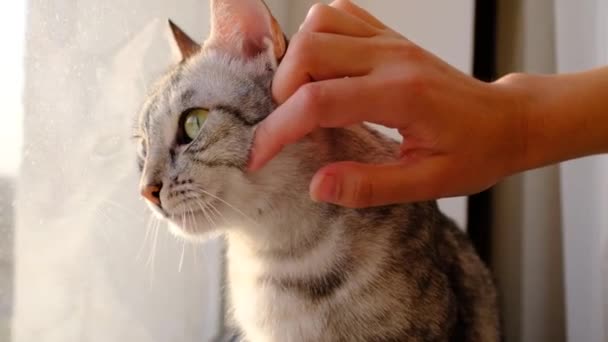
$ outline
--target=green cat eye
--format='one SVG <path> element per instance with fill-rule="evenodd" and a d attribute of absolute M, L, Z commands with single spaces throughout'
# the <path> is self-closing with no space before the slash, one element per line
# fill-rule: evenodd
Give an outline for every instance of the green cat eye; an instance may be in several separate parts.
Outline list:
<path fill-rule="evenodd" d="M 190 141 L 194 140 L 197 136 L 201 129 L 208 116 L 209 112 L 208 110 L 200 108 L 195 108 L 187 111 L 183 126 L 185 134 Z"/>

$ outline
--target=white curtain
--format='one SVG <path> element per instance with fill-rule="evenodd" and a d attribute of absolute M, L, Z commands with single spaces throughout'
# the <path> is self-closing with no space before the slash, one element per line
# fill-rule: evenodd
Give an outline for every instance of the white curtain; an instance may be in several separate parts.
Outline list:
<path fill-rule="evenodd" d="M 134 118 L 149 83 L 172 63 L 166 19 L 170 17 L 201 39 L 205 36 L 208 19 L 208 2 L 195 0 L 166 1 L 158 0 L 56 1 L 30 0 L 28 13 L 25 107 L 25 147 L 17 194 L 15 262 L 15 295 L 13 337 L 16 342 L 163 341 L 209 341 L 218 334 L 220 326 L 220 246 L 216 241 L 196 248 L 186 246 L 169 236 L 164 225 L 144 239 L 149 212 L 138 198 L 134 147 L 129 138 Z"/>
<path fill-rule="evenodd" d="M 608 341 L 608 335 L 608 255 L 608 156 L 599 156 L 566 163 L 561 166 L 561 187 L 564 230 L 566 297 L 568 324 L 567 328 L 569 341 Z M 584 70 L 608 64 L 608 2 L 604 0 L 588 0 L 582 1 L 556 0 L 556 39 L 558 72 L 572 72 Z"/>
<path fill-rule="evenodd" d="M 506 341 L 549 341 L 598 342 L 607 341 L 608 270 L 605 266 L 608 254 L 608 156 L 597 156 L 528 172 L 511 178 L 499 185 L 495 193 L 495 225 L 493 229 L 493 264 L 501 291 Z M 500 74 L 517 71 L 536 73 L 575 72 L 608 64 L 608 2 L 604 0 L 503 0 L 499 2 L 498 49 L 498 68 Z"/>
<path fill-rule="evenodd" d="M 500 300 L 503 316 L 503 331 L 506 342 L 565 341 L 566 321 L 564 312 L 563 253 L 561 233 L 559 181 L 559 168 L 554 166 L 517 175 L 506 180 L 496 187 L 494 194 L 494 206 L 492 234 L 492 264 L 500 291 Z M 497 70 L 500 76 L 510 72 L 555 73 L 555 57 L 553 0 L 501 0 L 498 7 L 497 56 Z"/>

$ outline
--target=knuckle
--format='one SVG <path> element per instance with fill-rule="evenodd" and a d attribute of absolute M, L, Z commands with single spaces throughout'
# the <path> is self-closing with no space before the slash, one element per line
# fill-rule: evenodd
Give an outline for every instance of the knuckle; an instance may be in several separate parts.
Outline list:
<path fill-rule="evenodd" d="M 328 20 L 329 6 L 321 3 L 315 3 L 310 9 L 304 22 L 303 28 L 304 30 L 315 31 L 323 30 L 323 29 L 326 24 Z"/>
<path fill-rule="evenodd" d="M 315 112 L 315 110 L 321 107 L 323 99 L 324 92 L 323 88 L 317 83 L 308 83 L 300 88 L 299 92 L 301 97 L 302 105 L 309 111 L 311 111 L 311 114 Z"/>
<path fill-rule="evenodd" d="M 350 200 L 352 205 L 355 207 L 368 207 L 374 205 L 374 193 L 373 182 L 365 176 L 361 175 L 361 176 L 355 178 L 349 193 L 344 195 L 350 196 L 346 200 Z"/>
<path fill-rule="evenodd" d="M 290 44 L 291 58 L 296 60 L 296 64 L 308 64 L 312 62 L 314 57 L 313 51 L 317 51 L 315 47 L 317 37 L 314 32 L 306 31 L 302 31 L 295 34 Z"/>
<path fill-rule="evenodd" d="M 393 45 L 393 50 L 399 57 L 409 61 L 419 61 L 424 58 L 425 54 L 425 50 L 410 41 L 403 39 L 396 39 L 397 42 Z"/>
<path fill-rule="evenodd" d="M 410 68 L 404 68 L 407 70 L 398 71 L 386 81 L 387 86 L 403 95 L 397 99 L 397 103 L 399 103 L 403 106 L 410 106 L 414 104 L 421 104 L 425 103 L 429 94 L 430 82 L 424 73 L 413 70 Z"/>
<path fill-rule="evenodd" d="M 428 85 L 428 81 L 425 75 L 418 72 L 411 72 L 404 75 L 402 80 L 404 86 L 409 93 L 416 96 L 422 96 L 427 93 Z"/>
<path fill-rule="evenodd" d="M 401 90 L 406 90 L 408 94 L 423 95 L 428 88 L 430 80 L 430 76 L 425 65 L 424 58 L 426 58 L 426 53 L 423 49 L 412 43 L 404 39 L 389 39 L 384 42 L 383 49 L 387 56 L 393 60 L 394 64 L 400 66 L 399 68 L 393 68 L 394 72 L 388 77 L 389 82 L 396 86 Z"/>
<path fill-rule="evenodd" d="M 406 68 L 410 70 L 405 70 L 396 75 L 395 83 L 399 90 L 401 92 L 408 96 L 403 96 L 403 100 L 408 102 L 416 98 L 416 102 L 420 103 L 428 97 L 431 91 L 432 81 L 427 74 L 419 70 L 415 70 L 411 68 Z"/>
<path fill-rule="evenodd" d="M 511 73 L 507 75 L 502 77 L 501 81 L 508 84 L 509 83 L 517 84 L 518 83 L 521 81 L 522 81 L 528 77 L 523 73 L 514 72 L 516 73 Z"/>

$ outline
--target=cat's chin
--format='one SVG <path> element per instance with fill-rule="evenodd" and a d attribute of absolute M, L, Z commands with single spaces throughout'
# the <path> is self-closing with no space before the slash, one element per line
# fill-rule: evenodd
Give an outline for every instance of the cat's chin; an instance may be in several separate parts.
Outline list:
<path fill-rule="evenodd" d="M 205 228 L 198 226 L 192 227 L 187 224 L 182 225 L 182 224 L 169 220 L 169 231 L 176 236 L 183 239 L 193 242 L 204 242 L 210 239 L 216 238 L 221 235 L 221 230 L 216 228 L 206 227 Z"/>

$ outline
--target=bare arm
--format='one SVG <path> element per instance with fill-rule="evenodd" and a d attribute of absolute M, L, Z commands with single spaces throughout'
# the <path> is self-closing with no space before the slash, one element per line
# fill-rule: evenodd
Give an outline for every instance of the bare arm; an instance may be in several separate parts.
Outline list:
<path fill-rule="evenodd" d="M 513 158 L 515 162 L 511 173 L 530 169 L 563 161 L 595 154 L 608 153 L 608 66 L 593 70 L 575 74 L 541 76 L 537 75 L 511 74 L 495 82 L 495 87 L 502 88 L 507 92 L 514 93 L 519 102 L 519 110 L 522 110 L 526 128 L 520 133 L 525 145 L 520 158 Z M 516 105 L 512 111 L 518 110 Z"/>

